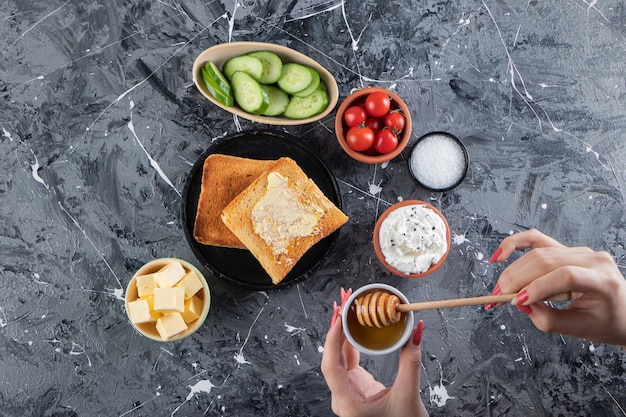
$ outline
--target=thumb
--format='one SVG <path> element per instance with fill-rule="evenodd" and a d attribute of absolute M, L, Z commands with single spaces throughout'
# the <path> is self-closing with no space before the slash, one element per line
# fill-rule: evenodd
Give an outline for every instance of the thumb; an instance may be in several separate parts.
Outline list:
<path fill-rule="evenodd" d="M 399 361 L 399 369 L 394 384 L 394 392 L 401 393 L 399 397 L 410 398 L 416 396 L 419 398 L 421 365 L 422 365 L 422 358 L 420 346 L 424 324 L 424 322 L 420 320 L 418 324 L 415 328 L 412 337 L 401 350 Z"/>
<path fill-rule="evenodd" d="M 546 332 L 559 334 L 592 340 L 598 340 L 597 332 L 605 332 L 603 326 L 594 319 L 593 315 L 588 312 L 575 309 L 556 309 L 542 303 L 537 303 L 527 307 L 521 306 L 520 310 L 523 312 L 524 307 L 529 310 L 525 312 L 539 330 Z"/>

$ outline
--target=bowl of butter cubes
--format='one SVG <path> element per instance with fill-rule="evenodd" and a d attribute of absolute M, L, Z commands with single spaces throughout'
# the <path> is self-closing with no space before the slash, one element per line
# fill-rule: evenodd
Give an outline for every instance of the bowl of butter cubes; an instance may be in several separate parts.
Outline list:
<path fill-rule="evenodd" d="M 147 263 L 138 270 L 128 284 L 125 297 L 126 312 L 131 323 L 136 330 L 143 335 L 155 341 L 170 342 L 182 339 L 194 333 L 204 322 L 209 312 L 211 299 L 208 284 L 200 271 L 187 261 L 174 258 L 160 258 Z"/>

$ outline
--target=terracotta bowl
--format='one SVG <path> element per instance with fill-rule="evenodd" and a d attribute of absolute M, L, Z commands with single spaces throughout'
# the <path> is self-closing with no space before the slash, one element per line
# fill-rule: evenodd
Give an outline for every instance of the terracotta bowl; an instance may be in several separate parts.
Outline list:
<path fill-rule="evenodd" d="M 128 303 L 138 298 L 136 281 L 136 277 L 142 275 L 152 273 L 157 271 L 167 264 L 177 261 L 181 263 L 186 270 L 190 270 L 194 272 L 203 284 L 203 288 L 196 294 L 204 301 L 202 311 L 200 317 L 189 324 L 187 330 L 164 341 L 159 334 L 154 323 L 144 323 L 136 324 L 131 322 L 134 328 L 142 335 L 156 341 L 163 342 L 170 342 L 182 339 L 196 332 L 202 325 L 206 319 L 210 308 L 211 300 L 209 286 L 204 276 L 198 269 L 188 262 L 180 259 L 172 258 L 159 258 L 145 264 L 136 272 L 128 284 L 125 296 L 125 306 L 128 315 Z"/>
<path fill-rule="evenodd" d="M 396 275 L 406 278 L 421 278 L 434 272 L 441 267 L 445 261 L 449 253 L 451 245 L 451 235 L 449 226 L 447 221 L 440 211 L 430 204 L 420 200 L 407 200 L 394 204 L 384 211 L 377 221 L 374 229 L 373 238 L 373 243 L 376 255 L 380 262 L 387 270 Z M 442 219 L 446 229 L 446 244 L 447 242 L 446 252 L 436 264 L 432 264 L 428 270 L 420 273 L 407 273 L 398 270 L 390 265 L 385 258 L 380 246 L 380 237 L 379 233 L 381 225 L 392 212 L 401 207 L 409 206 L 412 205 L 422 205 L 429 209 Z"/>
<path fill-rule="evenodd" d="M 338 89 L 337 84 L 332 74 L 313 59 L 299 52 L 284 46 L 270 43 L 254 42 L 230 42 L 216 45 L 203 51 L 195 60 L 192 68 L 193 80 L 196 86 L 203 96 L 217 106 L 231 113 L 243 118 L 257 122 L 272 125 L 300 125 L 314 122 L 322 119 L 333 111 L 338 101 Z M 310 66 L 316 70 L 328 88 L 329 104 L 324 111 L 312 117 L 303 119 L 292 119 L 284 117 L 274 117 L 255 115 L 246 112 L 236 106 L 228 107 L 216 100 L 207 89 L 202 78 L 201 69 L 207 61 L 213 61 L 220 69 L 227 60 L 233 57 L 247 53 L 262 50 L 276 53 L 285 63 L 292 62 Z"/>
<path fill-rule="evenodd" d="M 349 156 L 358 161 L 369 164 L 376 164 L 386 162 L 398 156 L 405 148 L 410 140 L 412 127 L 412 118 L 408 107 L 402 99 L 395 93 L 387 89 L 375 87 L 370 87 L 358 90 L 349 95 L 340 105 L 337 111 L 335 121 L 335 134 L 340 145 Z M 400 108 L 405 118 L 405 126 L 398 138 L 398 145 L 394 150 L 386 154 L 370 155 L 354 150 L 347 144 L 345 135 L 349 129 L 342 118 L 347 108 L 362 103 L 368 94 L 378 91 L 388 95 L 391 100 L 391 109 Z"/>

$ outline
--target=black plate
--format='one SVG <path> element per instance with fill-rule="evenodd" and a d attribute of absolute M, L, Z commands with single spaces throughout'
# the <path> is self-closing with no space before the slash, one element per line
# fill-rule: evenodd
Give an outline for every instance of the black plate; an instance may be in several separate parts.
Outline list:
<path fill-rule="evenodd" d="M 336 179 L 326 165 L 311 151 L 298 142 L 296 138 L 283 132 L 265 131 L 248 131 L 231 135 L 208 149 L 202 154 L 194 165 L 188 178 L 183 194 L 182 216 L 186 238 L 198 260 L 215 276 L 241 288 L 253 290 L 263 290 L 282 287 L 310 276 L 317 269 L 327 256 L 338 235 L 338 230 L 319 242 L 305 254 L 281 283 L 274 285 L 268 275 L 253 255 L 247 250 L 204 245 L 197 242 L 193 236 L 194 223 L 201 186 L 202 171 L 204 160 L 211 154 L 224 154 L 255 159 L 277 159 L 284 156 L 292 158 L 334 204 L 341 209 L 341 201 Z"/>

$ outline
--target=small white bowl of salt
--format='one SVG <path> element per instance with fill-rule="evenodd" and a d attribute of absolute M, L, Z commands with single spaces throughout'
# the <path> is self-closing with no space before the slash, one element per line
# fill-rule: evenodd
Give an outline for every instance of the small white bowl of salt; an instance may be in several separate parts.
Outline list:
<path fill-rule="evenodd" d="M 409 169 L 415 180 L 422 186 L 430 190 L 442 192 L 451 190 L 460 184 L 466 176 L 469 166 L 469 158 L 467 150 L 461 141 L 452 134 L 444 132 L 431 132 L 419 138 L 414 145 L 409 160 Z"/>

